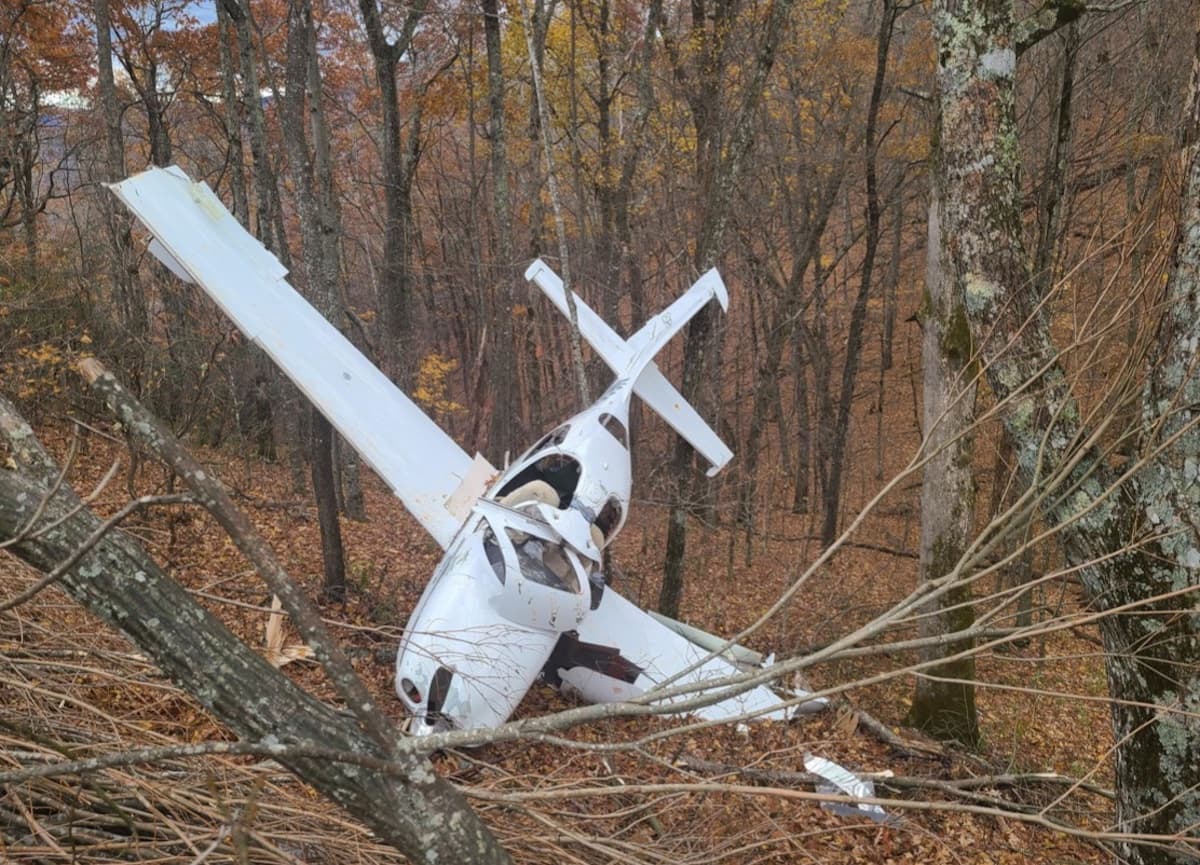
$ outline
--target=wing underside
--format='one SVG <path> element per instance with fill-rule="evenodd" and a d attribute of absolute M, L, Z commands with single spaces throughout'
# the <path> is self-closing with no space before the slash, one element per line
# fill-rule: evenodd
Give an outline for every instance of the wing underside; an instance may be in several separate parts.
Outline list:
<path fill-rule="evenodd" d="M 709 657 L 711 653 L 667 627 L 610 588 L 605 589 L 600 605 L 587 616 L 578 628 L 578 640 L 586 649 L 578 662 L 566 657 L 554 672 L 561 681 L 575 689 L 590 702 L 625 701 L 641 695 L 664 683 L 670 688 L 686 685 L 710 685 L 698 691 L 710 694 L 728 686 L 731 678 L 740 674 L 740 670 L 722 657 Z M 784 706 L 785 699 L 766 686 L 757 686 L 688 712 L 707 720 L 725 720 L 743 716 L 781 720 L 793 714 L 796 709 Z M 672 702 L 690 699 L 698 694 L 694 692 L 673 698 Z M 801 705 L 800 711 L 817 710 L 821 705 Z M 611 646 L 620 656 L 598 650 Z M 593 662 L 597 656 L 603 663 Z"/>
<path fill-rule="evenodd" d="M 461 525 L 461 516 L 445 507 L 468 476 L 479 477 L 479 458 L 474 461 L 285 280 L 286 270 L 257 240 L 247 233 L 205 184 L 192 182 L 179 168 L 149 170 L 110 187 L 156 238 L 150 250 L 175 273 L 196 283 L 221 307 L 245 335 L 260 346 L 382 478 L 444 549 Z"/>

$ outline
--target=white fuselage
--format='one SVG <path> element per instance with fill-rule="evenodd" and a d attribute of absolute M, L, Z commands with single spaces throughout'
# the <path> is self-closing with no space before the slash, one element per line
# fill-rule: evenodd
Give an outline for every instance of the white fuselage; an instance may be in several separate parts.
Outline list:
<path fill-rule="evenodd" d="M 490 727 L 505 722 L 543 668 L 563 633 L 575 631 L 598 602 L 604 586 L 599 574 L 601 550 L 619 531 L 625 520 L 632 485 L 627 428 L 630 386 L 619 380 L 594 404 L 542 438 L 496 480 L 474 507 L 446 552 L 408 622 L 397 654 L 396 691 L 414 717 L 411 732 L 422 734 L 449 727 L 464 729 Z"/>

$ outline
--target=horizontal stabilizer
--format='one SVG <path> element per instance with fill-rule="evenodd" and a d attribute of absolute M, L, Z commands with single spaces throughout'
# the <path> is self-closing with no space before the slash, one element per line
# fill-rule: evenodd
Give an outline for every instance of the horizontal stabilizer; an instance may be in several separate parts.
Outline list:
<path fill-rule="evenodd" d="M 650 359 L 707 302 L 715 298 L 724 309 L 728 304 L 727 290 L 714 268 L 708 272 L 668 308 L 653 318 L 627 342 L 623 339 L 575 293 L 574 298 L 580 334 L 618 377 L 635 374 L 634 392 L 687 441 L 711 464 L 708 475 L 715 475 L 732 457 L 733 453 L 667 379 Z M 562 280 L 539 258 L 527 269 L 526 274 L 564 315 L 568 315 L 567 299 Z"/>
<path fill-rule="evenodd" d="M 287 272 L 280 262 L 238 223 L 206 184 L 193 182 L 177 166 L 166 169 L 154 168 L 109 187 L 154 235 L 150 251 L 181 278 L 196 283 L 220 306 L 246 336 L 258 344 L 384 480 L 444 549 L 450 542 L 462 522 L 462 512 L 453 513 L 447 508 L 461 484 L 470 476 L 483 491 L 477 477 L 487 472 L 453 441 L 284 279 Z"/>
<path fill-rule="evenodd" d="M 728 309 L 728 296 L 724 283 L 715 269 L 709 269 L 691 288 L 678 298 L 666 309 L 651 318 L 626 343 L 627 358 L 624 369 L 619 376 L 632 378 L 636 381 L 653 358 L 698 312 L 712 300 L 717 299 L 723 311 Z"/>

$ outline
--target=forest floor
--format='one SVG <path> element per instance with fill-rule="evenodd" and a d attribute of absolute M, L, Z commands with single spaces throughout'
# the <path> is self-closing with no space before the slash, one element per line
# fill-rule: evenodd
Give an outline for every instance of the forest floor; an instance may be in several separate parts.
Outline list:
<path fill-rule="evenodd" d="M 914 682 L 910 675 L 894 675 L 847 691 L 848 706 L 870 714 L 914 747 L 903 751 L 877 737 L 848 707 L 785 723 L 687 729 L 687 722 L 652 719 L 612 721 L 572 731 L 577 750 L 519 741 L 437 756 L 438 770 L 464 787 L 519 862 L 826 863 L 1101 862 L 1107 853 L 1089 841 L 1035 823 L 1047 816 L 1086 830 L 1103 830 L 1111 820 L 1110 802 L 1081 790 L 1031 784 L 936 789 L 938 782 L 1025 772 L 1054 772 L 1110 786 L 1110 736 L 1101 653 L 1089 633 L 1061 629 L 1025 645 L 980 654 L 978 697 L 983 743 L 977 750 L 940 748 L 901 726 Z M 248 759 L 220 759 L 107 771 L 94 778 L 31 782 L 0 787 L 1 857 L 12 862 L 118 861 L 133 848 L 152 861 L 351 863 L 400 861 L 360 827 L 273 766 Z M 166 682 L 121 638 L 52 589 L 0 620 L 0 760 L 14 767 L 39 750 L 47 760 L 72 744 L 70 754 L 229 737 L 196 703 Z M 441 553 L 373 475 L 365 474 L 368 522 L 343 521 L 350 591 L 346 604 L 323 608 L 361 673 L 397 722 L 403 713 L 392 691 L 392 663 L 398 635 Z M 916 478 L 882 503 L 835 558 L 814 572 L 784 615 L 747 639 L 749 646 L 785 657 L 821 646 L 878 615 L 912 589 L 916 576 Z M 812 515 L 793 515 L 781 506 L 769 511 L 753 538 L 737 527 L 692 525 L 683 618 L 716 634 L 733 634 L 752 622 L 819 553 Z M 137 516 L 124 525 L 174 576 L 251 645 L 263 646 L 271 596 L 208 516 L 188 509 Z M 200 451 L 296 578 L 317 594 L 321 558 L 315 511 L 305 494 L 293 492 L 285 467 L 224 452 Z M 795 778 L 807 753 L 826 757 L 860 773 L 890 772 L 910 782 L 903 788 L 880 785 L 879 795 L 911 803 L 886 809 L 900 820 L 885 826 L 824 811 Z M 652 495 L 637 501 L 615 548 L 622 593 L 650 607 L 657 600 L 666 515 Z M 136 494 L 165 492 L 167 472 L 149 462 L 130 480 L 128 451 L 116 440 L 85 432 L 70 481 L 81 491 L 90 489 L 116 459 L 122 466 L 95 506 L 108 514 Z M 119 789 L 123 820 L 138 831 L 75 833 L 70 844 L 50 830 L 13 833 L 14 824 L 51 826 L 54 800 L 74 802 L 84 824 L 116 798 Z M 914 659 L 897 653 L 817 666 L 808 675 L 815 688 L 855 682 L 901 668 Z M 1076 585 L 1051 581 L 1038 599 L 1052 613 L 1080 605 Z M 528 716 L 568 707 L 567 699 L 536 685 L 518 712 Z M 285 670 L 323 699 L 335 699 L 316 665 L 298 660 Z M 0 596 L 7 596 L 33 579 L 23 565 L 1 557 Z M 57 457 L 66 452 L 69 428 L 56 423 L 41 432 Z M 638 744 L 610 754 L 587 746 L 616 741 Z M 873 483 L 857 478 L 849 488 L 867 492 Z M 906 460 L 903 440 L 887 458 Z M 534 790 L 545 799 L 515 799 Z"/>

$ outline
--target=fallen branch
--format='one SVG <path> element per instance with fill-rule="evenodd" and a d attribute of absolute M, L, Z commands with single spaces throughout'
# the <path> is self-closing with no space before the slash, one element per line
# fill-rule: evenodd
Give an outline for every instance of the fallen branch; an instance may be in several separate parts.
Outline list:
<path fill-rule="evenodd" d="M 357 754 L 363 758 L 395 761 L 399 776 L 371 771 L 342 761 L 296 756 L 280 756 L 281 764 L 339 804 L 374 831 L 377 836 L 418 862 L 436 855 L 439 861 L 509 862 L 508 857 L 459 792 L 436 775 L 427 759 L 408 752 L 392 755 L 342 713 L 312 697 L 255 653 L 165 574 L 134 540 L 116 531 L 108 531 L 61 577 L 58 585 L 84 607 L 123 632 L 176 683 L 243 738 L 303 747 L 314 746 Z M 25 526 L 57 474 L 51 459 L 10 405 L 0 399 L 0 426 L 29 472 L 0 469 L 0 538 L 12 537 Z M 92 536 L 103 523 L 65 484 L 44 506 L 44 523 L 57 524 L 48 531 L 43 525 L 7 550 L 44 573 L 52 570 Z M 431 833 L 432 825 L 454 827 Z"/>
<path fill-rule="evenodd" d="M 1111 800 L 1115 798 L 1115 791 L 1082 780 L 1054 773 L 1006 773 L 957 779 L 941 779 L 910 776 L 898 776 L 891 772 L 854 772 L 858 777 L 871 781 L 877 786 L 899 791 L 914 790 L 936 790 L 956 796 L 966 795 L 974 799 L 986 799 L 989 804 L 1006 804 L 1029 813 L 1039 812 L 1039 808 L 971 792 L 979 789 L 998 788 L 1067 787 L 1082 789 Z M 689 770 L 711 774 L 736 776 L 772 784 L 784 784 L 796 786 L 812 786 L 825 780 L 813 773 L 782 770 L 767 770 L 715 762 L 685 754 L 676 761 Z"/>
<path fill-rule="evenodd" d="M 392 752 L 396 732 L 377 709 L 373 699 L 336 642 L 325 627 L 318 611 L 280 565 L 269 546 L 253 527 L 245 513 L 236 507 L 223 487 L 180 443 L 177 439 L 104 369 L 98 360 L 89 357 L 79 363 L 80 372 L 129 431 L 131 438 L 163 460 L 190 488 L 198 501 L 205 506 L 263 578 L 274 595 L 279 598 L 306 645 L 310 647 L 362 728 L 386 751 Z"/>
<path fill-rule="evenodd" d="M 877 739 L 898 752 L 910 757 L 927 759 L 931 757 L 941 759 L 947 757 L 945 748 L 935 743 L 927 743 L 903 737 L 894 732 L 889 726 L 863 710 L 838 701 L 854 713 L 858 726 L 864 728 Z"/>
<path fill-rule="evenodd" d="M 172 504 L 194 504 L 194 499 L 185 493 L 161 496 L 145 496 L 128 503 L 119 511 L 104 522 L 58 566 L 28 587 L 10 598 L 0 602 L 0 613 L 5 612 L 29 601 L 39 593 L 55 583 L 78 562 L 80 558 L 94 546 L 105 535 L 117 526 L 128 516 L 138 510 L 151 505 Z M 16 537 L 5 541 L 5 545 L 13 543 L 23 537 L 23 533 L 19 533 Z M 46 503 L 53 495 L 53 489 L 42 499 Z"/>

